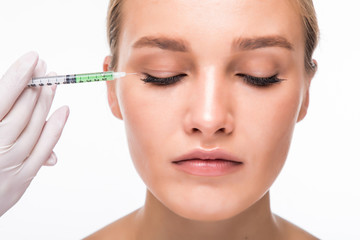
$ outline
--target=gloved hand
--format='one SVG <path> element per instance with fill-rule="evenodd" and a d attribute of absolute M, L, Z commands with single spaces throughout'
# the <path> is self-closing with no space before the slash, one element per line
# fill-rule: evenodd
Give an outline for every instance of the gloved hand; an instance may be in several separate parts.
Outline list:
<path fill-rule="evenodd" d="M 45 62 L 39 59 L 37 53 L 31 52 L 23 56 L 13 64 L 0 80 L 0 217 L 19 200 L 43 164 L 44 165 L 55 165 L 57 161 L 56 155 L 52 151 L 59 139 L 68 117 L 69 111 L 67 106 L 60 108 L 46 121 L 53 99 L 56 90 L 56 86 L 48 87 L 27 88 L 27 84 L 32 77 L 40 76 L 44 76 L 46 72 L 46 66 Z"/>

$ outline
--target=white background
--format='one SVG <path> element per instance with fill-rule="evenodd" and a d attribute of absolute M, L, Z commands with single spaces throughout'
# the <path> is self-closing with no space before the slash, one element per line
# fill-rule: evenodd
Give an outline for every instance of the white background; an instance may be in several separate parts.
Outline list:
<path fill-rule="evenodd" d="M 306 119 L 297 126 L 287 163 L 272 188 L 271 194 L 273 211 L 323 239 L 360 239 L 360 152 L 360 79 L 359 75 L 360 62 L 358 58 L 360 51 L 360 2 L 352 0 L 328 0 L 315 2 L 321 30 L 321 42 L 314 56 L 319 61 L 319 71 L 312 83 L 310 108 Z M 112 116 L 107 104 L 105 83 L 92 83 L 58 87 L 52 111 L 63 105 L 69 105 L 71 113 L 62 137 L 55 150 L 60 161 L 55 167 L 42 169 L 20 201 L 0 219 L 0 239 L 80 239 L 141 206 L 144 200 L 145 187 L 133 167 L 129 157 L 123 123 Z M 49 70 L 62 74 L 102 71 L 102 60 L 109 52 L 106 40 L 106 13 L 108 0 L 22 0 L 10 1 L 0 0 L 0 74 L 5 72 L 12 62 L 29 50 L 36 50 L 47 63 Z"/>

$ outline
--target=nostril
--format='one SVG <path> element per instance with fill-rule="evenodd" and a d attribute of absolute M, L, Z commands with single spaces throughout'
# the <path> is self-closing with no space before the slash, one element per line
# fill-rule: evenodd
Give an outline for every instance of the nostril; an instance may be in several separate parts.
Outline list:
<path fill-rule="evenodd" d="M 225 133 L 225 128 L 220 128 L 222 129 L 218 129 L 217 132 L 218 133 Z"/>
<path fill-rule="evenodd" d="M 226 129 L 225 128 L 221 128 L 219 129 L 214 133 L 226 133 Z M 192 128 L 192 133 L 196 133 L 201 132 L 199 133 L 203 132 L 199 129 L 197 128 Z"/>
<path fill-rule="evenodd" d="M 194 133 L 201 132 L 198 128 L 192 128 L 192 132 Z"/>

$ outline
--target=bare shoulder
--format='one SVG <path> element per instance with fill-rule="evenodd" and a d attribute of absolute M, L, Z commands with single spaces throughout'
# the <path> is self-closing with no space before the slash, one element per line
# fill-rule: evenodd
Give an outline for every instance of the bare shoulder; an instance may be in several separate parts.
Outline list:
<path fill-rule="evenodd" d="M 288 221 L 276 215 L 275 216 L 275 217 L 279 226 L 283 231 L 284 235 L 284 239 L 291 240 L 318 240 L 320 239 L 316 237 L 307 232 L 299 227 Z"/>
<path fill-rule="evenodd" d="M 99 240 L 99 239 L 103 240 L 124 239 L 128 240 L 135 239 L 134 231 L 135 229 L 135 220 L 137 213 L 139 209 L 125 216 L 106 226 L 98 231 L 87 237 L 83 239 L 86 240 Z"/>

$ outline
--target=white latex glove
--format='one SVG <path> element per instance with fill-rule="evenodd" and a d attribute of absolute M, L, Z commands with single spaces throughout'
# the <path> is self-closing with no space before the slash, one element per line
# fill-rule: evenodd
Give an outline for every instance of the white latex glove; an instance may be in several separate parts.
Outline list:
<path fill-rule="evenodd" d="M 40 76 L 44 76 L 46 72 L 46 66 L 45 62 L 39 59 L 37 53 L 31 52 L 23 56 L 13 64 L 0 80 L 0 217 L 19 200 L 43 164 L 44 165 L 55 165 L 57 161 L 56 155 L 52 151 L 60 137 L 68 116 L 69 110 L 67 106 L 60 108 L 46 121 L 53 99 L 55 93 L 56 87 L 44 87 L 28 88 L 27 84 L 32 77 Z"/>

